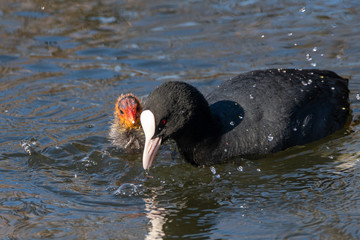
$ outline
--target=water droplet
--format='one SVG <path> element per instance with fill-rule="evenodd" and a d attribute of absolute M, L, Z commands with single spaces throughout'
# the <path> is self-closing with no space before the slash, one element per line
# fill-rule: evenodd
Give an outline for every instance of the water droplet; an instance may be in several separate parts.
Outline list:
<path fill-rule="evenodd" d="M 310 78 L 307 83 L 308 83 L 309 86 L 312 82 L 312 80 Z"/>
<path fill-rule="evenodd" d="M 229 150 L 225 149 L 224 148 L 224 152 L 227 152 Z"/>
<path fill-rule="evenodd" d="M 317 50 L 317 47 L 315 47 L 311 50 L 314 52 L 318 51 Z"/>
<path fill-rule="evenodd" d="M 294 34 L 291 32 L 287 34 L 289 35 L 287 36 L 292 36 Z"/>
<path fill-rule="evenodd" d="M 261 35 L 261 38 L 264 38 L 265 36 L 266 35 Z"/>
<path fill-rule="evenodd" d="M 211 173 L 215 175 L 216 174 L 216 170 L 215 167 L 211 166 L 210 169 L 210 171 L 213 172 Z"/>
<path fill-rule="evenodd" d="M 306 11 L 306 7 L 303 7 L 298 11 L 304 13 Z"/>
<path fill-rule="evenodd" d="M 333 159 L 334 158 L 331 154 L 329 157 L 329 159 Z"/>
<path fill-rule="evenodd" d="M 309 55 L 311 54 L 306 54 L 306 60 L 311 61 L 312 59 L 313 58 Z"/>
<path fill-rule="evenodd" d="M 250 99 L 254 99 L 253 95 L 251 94 L 249 95 Z"/>
<path fill-rule="evenodd" d="M 261 169 L 259 168 L 256 169 L 257 172 L 261 172 Z"/>
<path fill-rule="evenodd" d="M 255 88 L 256 87 L 256 83 L 252 85 L 254 86 L 253 87 Z"/>
<path fill-rule="evenodd" d="M 297 131 L 297 128 L 295 127 L 294 126 L 293 131 Z"/>
<path fill-rule="evenodd" d="M 335 90 L 335 87 L 331 87 L 331 90 Z"/>
<path fill-rule="evenodd" d="M 234 126 L 235 124 L 234 120 L 233 122 L 232 120 L 230 123 L 231 126 Z"/>
<path fill-rule="evenodd" d="M 267 138 L 269 139 L 267 140 L 271 142 L 272 140 L 273 142 L 274 136 L 273 138 L 272 134 L 269 134 Z"/>
<path fill-rule="evenodd" d="M 239 119 L 243 119 L 243 116 L 239 116 Z M 359 98 L 359 100 L 360 100 L 360 99 Z"/>
<path fill-rule="evenodd" d="M 316 67 L 317 65 L 317 63 L 311 63 L 312 68 L 313 67 Z"/>
<path fill-rule="evenodd" d="M 360 94 L 358 94 L 360 93 L 356 94 L 356 99 L 359 100 L 360 100 Z"/>
<path fill-rule="evenodd" d="M 115 66 L 114 71 L 119 72 L 121 72 L 122 68 L 120 65 L 116 65 L 118 66 Z"/>
<path fill-rule="evenodd" d="M 241 166 L 240 165 L 237 169 L 238 171 L 243 172 L 243 167 Z"/>

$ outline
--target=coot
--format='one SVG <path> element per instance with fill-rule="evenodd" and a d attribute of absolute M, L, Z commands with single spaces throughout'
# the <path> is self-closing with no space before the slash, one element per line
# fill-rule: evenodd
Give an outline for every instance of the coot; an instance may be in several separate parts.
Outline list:
<path fill-rule="evenodd" d="M 219 163 L 236 156 L 256 158 L 285 149 L 292 146 L 305 144 L 324 137 L 345 126 L 349 116 L 349 99 L 348 80 L 341 77 L 332 71 L 311 69 L 307 70 L 295 69 L 271 69 L 254 71 L 239 75 L 221 84 L 205 98 L 196 88 L 184 82 L 168 82 L 164 83 L 151 92 L 146 101 L 140 118 L 145 136 L 145 144 L 143 156 L 143 169 L 149 169 L 161 143 L 169 139 L 175 140 L 179 151 L 187 162 L 197 165 L 207 165 Z"/>
<path fill-rule="evenodd" d="M 138 149 L 142 148 L 144 143 L 145 139 L 140 123 L 140 116 L 142 109 L 140 101 L 137 97 L 130 93 L 128 94 L 122 94 L 118 99 L 115 104 L 114 117 L 110 128 L 109 137 L 112 144 L 118 147 L 128 149 Z"/>

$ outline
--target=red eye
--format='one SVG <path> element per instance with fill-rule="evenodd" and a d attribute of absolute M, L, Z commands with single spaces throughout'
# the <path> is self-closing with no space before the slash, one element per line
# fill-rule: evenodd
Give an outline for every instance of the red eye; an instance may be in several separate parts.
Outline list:
<path fill-rule="evenodd" d="M 166 120 L 164 119 L 162 119 L 162 121 L 161 119 L 158 127 L 158 130 L 161 131 L 165 125 L 166 124 Z"/>

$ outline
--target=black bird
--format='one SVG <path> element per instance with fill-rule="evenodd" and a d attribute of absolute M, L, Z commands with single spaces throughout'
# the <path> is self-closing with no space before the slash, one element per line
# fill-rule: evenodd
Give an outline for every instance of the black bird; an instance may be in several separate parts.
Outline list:
<path fill-rule="evenodd" d="M 146 101 L 140 118 L 145 136 L 145 144 L 143 156 L 143 169 L 149 169 L 161 143 L 168 139 L 174 139 L 179 150 L 187 162 L 197 165 L 209 165 L 223 162 L 227 159 L 237 156 L 257 158 L 269 153 L 280 151 L 292 146 L 305 144 L 322 138 L 344 127 L 350 117 L 348 81 L 331 71 L 310 69 L 271 69 L 254 71 L 239 75 L 221 84 L 205 98 L 196 88 L 184 82 L 165 82 L 150 93 Z"/>

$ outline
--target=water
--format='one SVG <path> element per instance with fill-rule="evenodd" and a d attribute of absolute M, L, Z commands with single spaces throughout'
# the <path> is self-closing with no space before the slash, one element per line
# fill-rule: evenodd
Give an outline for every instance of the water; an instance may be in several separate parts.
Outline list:
<path fill-rule="evenodd" d="M 360 153 L 359 121 L 360 107 L 360 40 L 360 4 L 356 1 L 265 1 L 110 1 L 29 1 L 0 2 L 0 203 L 0 237 L 4 239 L 219 239 L 360 239 Z M 238 159 L 226 164 L 200 168 L 184 163 L 173 144 L 164 144 L 149 174 L 142 170 L 141 153 L 124 153 L 110 146 L 107 136 L 115 101 L 121 93 L 132 92 L 142 98 L 162 82 L 170 80 L 188 81 L 206 94 L 223 81 L 239 73 L 255 69 L 295 67 L 309 68 L 314 67 L 333 70 L 350 79 L 352 120 L 348 128 L 318 142 L 286 151 L 255 161 Z"/>

